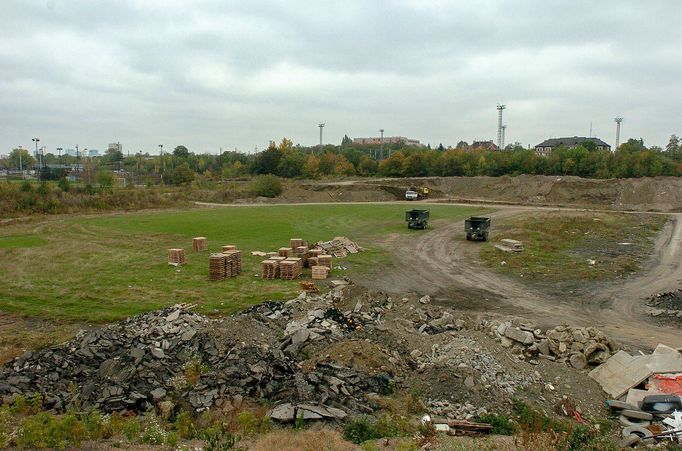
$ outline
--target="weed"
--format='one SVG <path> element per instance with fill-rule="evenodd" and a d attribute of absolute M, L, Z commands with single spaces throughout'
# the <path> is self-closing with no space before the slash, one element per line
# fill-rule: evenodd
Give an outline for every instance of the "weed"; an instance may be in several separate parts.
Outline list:
<path fill-rule="evenodd" d="M 175 429 L 181 438 L 186 439 L 191 439 L 195 438 L 197 432 L 193 421 L 190 414 L 186 410 L 182 410 L 176 417 L 174 423 Z"/>
<path fill-rule="evenodd" d="M 264 416 L 259 416 L 249 411 L 243 411 L 238 414 L 236 418 L 237 428 L 245 435 L 254 435 L 258 433 L 264 433 L 269 431 L 271 425 L 268 417 Z"/>
<path fill-rule="evenodd" d="M 124 421 L 123 428 L 123 432 L 126 438 L 129 443 L 136 443 L 140 440 L 141 427 L 139 422 L 137 418 L 132 417 Z"/>

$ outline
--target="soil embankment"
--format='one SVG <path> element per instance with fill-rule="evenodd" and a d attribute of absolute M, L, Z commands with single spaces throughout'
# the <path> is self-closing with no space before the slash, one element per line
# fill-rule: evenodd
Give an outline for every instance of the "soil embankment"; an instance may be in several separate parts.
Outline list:
<path fill-rule="evenodd" d="M 578 177 L 523 175 L 515 177 L 437 177 L 390 179 L 366 179 L 331 182 L 310 181 L 290 184 L 278 200 L 285 202 L 363 202 L 403 200 L 405 190 L 411 186 L 424 186 L 430 189 L 430 199 L 465 202 L 488 202 L 526 205 L 567 206 L 621 210 L 676 212 L 682 211 L 682 178 L 666 177 L 627 179 L 586 179 Z"/>

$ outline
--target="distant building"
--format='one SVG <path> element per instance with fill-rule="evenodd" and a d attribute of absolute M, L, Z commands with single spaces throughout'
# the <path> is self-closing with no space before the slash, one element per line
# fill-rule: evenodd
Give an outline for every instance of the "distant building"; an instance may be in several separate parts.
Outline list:
<path fill-rule="evenodd" d="M 420 141 L 415 139 L 412 139 L 400 136 L 395 136 L 391 137 L 383 137 L 383 144 L 402 144 L 415 147 L 421 146 Z M 353 144 L 364 145 L 378 145 L 382 144 L 382 137 L 369 137 L 367 138 L 353 138 Z"/>
<path fill-rule="evenodd" d="M 471 145 L 468 146 L 467 150 L 473 151 L 475 150 L 496 151 L 500 150 L 498 146 L 491 140 L 487 141 L 473 141 Z"/>
<path fill-rule="evenodd" d="M 117 151 L 122 153 L 122 146 L 120 142 L 115 142 L 117 143 L 112 143 L 108 144 L 107 152 Z"/>
<path fill-rule="evenodd" d="M 88 152 L 88 156 L 91 157 L 99 157 L 100 155 L 100 151 L 96 149 L 89 149 Z"/>
<path fill-rule="evenodd" d="M 561 146 L 569 148 L 575 148 L 586 142 L 593 142 L 596 146 L 596 150 L 611 150 L 611 146 L 600 139 L 595 137 L 581 137 L 575 136 L 573 137 L 554 138 L 548 139 L 537 145 L 535 147 L 536 154 L 540 156 L 549 156 L 554 148 Z"/>

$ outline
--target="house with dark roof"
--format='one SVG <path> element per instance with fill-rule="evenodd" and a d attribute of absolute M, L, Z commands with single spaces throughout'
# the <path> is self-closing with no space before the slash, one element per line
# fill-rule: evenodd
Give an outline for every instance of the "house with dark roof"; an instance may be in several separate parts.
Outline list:
<path fill-rule="evenodd" d="M 472 151 L 476 150 L 495 151 L 501 150 L 499 148 L 492 140 L 489 141 L 473 141 L 471 145 L 468 146 L 468 150 Z"/>
<path fill-rule="evenodd" d="M 593 142 L 596 146 L 596 150 L 611 150 L 611 146 L 600 139 L 595 137 L 583 137 L 573 136 L 575 137 L 552 138 L 548 139 L 537 145 L 535 147 L 536 154 L 540 156 L 549 156 L 554 148 L 561 146 L 569 148 L 574 148 L 579 146 L 586 142 Z"/>

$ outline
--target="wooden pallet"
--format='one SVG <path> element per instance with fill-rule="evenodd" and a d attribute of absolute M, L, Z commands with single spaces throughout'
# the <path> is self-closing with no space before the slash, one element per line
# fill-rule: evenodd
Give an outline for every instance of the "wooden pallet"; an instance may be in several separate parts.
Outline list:
<path fill-rule="evenodd" d="M 278 250 L 278 255 L 282 257 L 288 257 L 293 256 L 293 249 L 289 247 L 290 248 L 283 247 Z"/>
<path fill-rule="evenodd" d="M 207 241 L 207 237 L 194 237 L 192 241 L 192 248 L 194 252 L 204 251 L 208 249 Z"/>
<path fill-rule="evenodd" d="M 224 254 L 218 253 L 214 253 L 209 255 L 209 280 L 213 281 L 218 280 L 225 279 L 226 275 L 226 267 L 225 263 L 226 257 Z"/>
<path fill-rule="evenodd" d="M 279 263 L 280 274 L 280 278 L 287 280 L 292 280 L 300 276 L 301 270 L 298 262 L 291 260 L 287 259 Z"/>
<path fill-rule="evenodd" d="M 290 241 L 290 247 L 293 249 L 295 249 L 300 246 L 303 246 L 304 242 L 304 240 L 299 238 L 291 238 Z"/>
<path fill-rule="evenodd" d="M 229 273 L 226 266 L 226 277 L 234 277 L 242 273 L 243 260 L 241 251 L 237 250 L 229 250 L 222 253 L 226 256 L 226 262 L 230 263 Z"/>
<path fill-rule="evenodd" d="M 277 261 L 268 259 L 261 262 L 261 277 L 268 280 L 275 279 L 279 276 L 279 262 Z"/>
<path fill-rule="evenodd" d="M 317 280 L 322 280 L 327 279 L 330 270 L 327 266 L 315 265 L 317 266 L 312 266 L 312 279 Z"/>
<path fill-rule="evenodd" d="M 322 254 L 317 257 L 318 259 L 318 265 L 327 266 L 331 271 L 332 267 L 332 256 L 330 255 Z"/>
<path fill-rule="evenodd" d="M 237 246 L 235 245 L 226 245 L 222 246 L 222 252 L 224 252 L 232 250 L 237 250 Z"/>
<path fill-rule="evenodd" d="M 168 264 L 174 266 L 185 265 L 185 256 L 184 249 L 175 248 L 167 250 L 168 258 Z"/>

